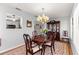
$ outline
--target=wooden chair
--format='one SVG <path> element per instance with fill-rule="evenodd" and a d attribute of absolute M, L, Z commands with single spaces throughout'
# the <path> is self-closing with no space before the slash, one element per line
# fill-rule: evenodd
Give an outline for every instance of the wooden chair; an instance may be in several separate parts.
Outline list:
<path fill-rule="evenodd" d="M 50 40 L 50 34 L 51 36 L 53 32 L 49 31 L 45 34 L 47 34 L 47 40 Z"/>
<path fill-rule="evenodd" d="M 56 36 L 56 32 L 52 33 L 54 32 L 48 32 L 47 34 L 47 38 L 48 42 L 45 43 L 45 48 L 48 47 L 50 47 L 51 51 L 51 55 L 52 53 L 53 55 L 52 46 L 55 52 L 55 49 L 54 44 Z M 44 52 L 45 54 L 45 49 Z"/>
<path fill-rule="evenodd" d="M 41 55 L 42 53 L 42 47 L 38 48 L 40 47 L 38 45 L 34 46 L 31 45 L 33 45 L 32 42 L 32 41 L 29 35 L 27 34 L 23 34 L 23 36 L 25 43 L 26 51 L 26 55 L 28 55 L 28 53 L 32 54 L 32 55 L 39 51 L 41 51 Z"/>

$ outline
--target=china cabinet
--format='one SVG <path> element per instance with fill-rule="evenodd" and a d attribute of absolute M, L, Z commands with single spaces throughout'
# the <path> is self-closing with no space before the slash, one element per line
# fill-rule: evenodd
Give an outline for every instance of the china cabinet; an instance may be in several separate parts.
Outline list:
<path fill-rule="evenodd" d="M 53 31 L 51 32 L 56 32 L 56 40 L 60 40 L 60 21 L 56 21 L 54 20 L 49 22 L 48 21 L 47 26 L 48 30 Z"/>

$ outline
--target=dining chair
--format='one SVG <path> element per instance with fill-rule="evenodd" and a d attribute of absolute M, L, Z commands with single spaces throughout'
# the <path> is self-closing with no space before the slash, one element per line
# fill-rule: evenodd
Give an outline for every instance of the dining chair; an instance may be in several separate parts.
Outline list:
<path fill-rule="evenodd" d="M 32 41 L 29 34 L 23 34 L 23 36 L 25 43 L 26 51 L 26 55 L 28 55 L 28 53 L 32 54 L 32 55 L 36 53 L 37 52 L 41 51 L 42 54 L 42 47 L 38 48 L 40 47 L 37 45 L 33 46 L 31 45 L 33 45 L 32 42 Z"/>
<path fill-rule="evenodd" d="M 45 48 L 46 50 L 46 47 L 50 47 L 51 51 L 51 54 L 53 54 L 52 47 L 55 53 L 55 49 L 54 45 L 56 36 L 56 32 L 48 32 L 47 35 L 47 40 L 48 40 L 45 44 Z M 44 54 L 45 52 L 45 51 L 44 49 Z"/>

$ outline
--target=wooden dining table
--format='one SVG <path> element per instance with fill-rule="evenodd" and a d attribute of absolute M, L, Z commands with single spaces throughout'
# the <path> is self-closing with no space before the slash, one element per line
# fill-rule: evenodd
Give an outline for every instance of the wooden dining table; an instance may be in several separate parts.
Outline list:
<path fill-rule="evenodd" d="M 44 55 L 45 49 L 45 45 L 44 44 L 49 41 L 44 37 L 46 36 L 41 36 L 37 35 L 36 38 L 33 38 L 32 41 L 38 45 L 43 47 L 42 48 L 43 53 Z"/>
<path fill-rule="evenodd" d="M 40 45 L 46 43 L 48 41 L 46 37 L 41 35 L 38 35 L 34 37 L 33 36 L 32 41 Z"/>

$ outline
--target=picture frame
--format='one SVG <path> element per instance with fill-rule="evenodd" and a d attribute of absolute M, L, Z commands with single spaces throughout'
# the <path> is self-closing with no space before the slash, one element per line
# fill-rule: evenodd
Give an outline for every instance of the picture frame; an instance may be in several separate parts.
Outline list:
<path fill-rule="evenodd" d="M 22 28 L 21 26 L 22 20 L 21 22 L 21 17 L 17 15 L 11 14 L 7 14 L 6 17 L 6 29 L 21 29 Z"/>
<path fill-rule="evenodd" d="M 32 27 L 32 21 L 28 20 L 27 21 L 27 27 Z"/>

